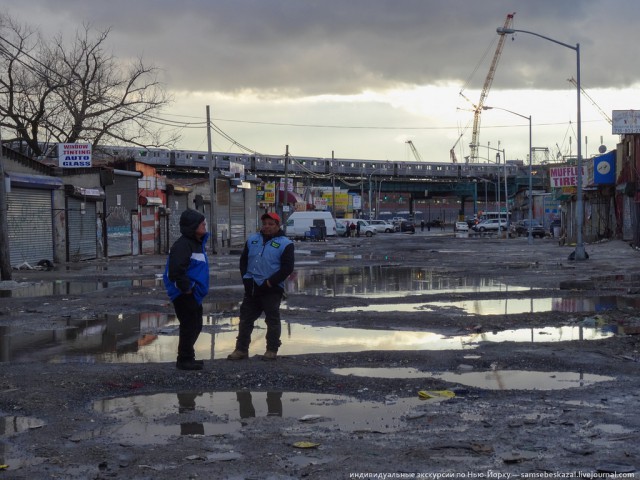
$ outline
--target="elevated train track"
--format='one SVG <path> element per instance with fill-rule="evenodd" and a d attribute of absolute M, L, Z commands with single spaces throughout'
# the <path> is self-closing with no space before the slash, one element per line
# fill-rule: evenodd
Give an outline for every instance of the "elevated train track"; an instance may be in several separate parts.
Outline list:
<path fill-rule="evenodd" d="M 498 178 L 503 178 L 505 165 L 486 163 L 455 164 L 450 162 L 400 161 L 270 155 L 233 153 L 229 152 L 212 152 L 214 169 L 220 172 L 229 171 L 232 163 L 241 164 L 247 173 L 272 182 L 286 175 L 292 178 L 319 186 L 331 185 L 334 179 L 342 180 L 350 185 L 357 184 L 359 189 L 368 190 L 371 181 L 376 182 L 380 191 L 414 193 L 417 199 L 426 190 L 435 194 L 446 196 L 467 196 L 478 190 L 483 191 L 486 187 L 491 192 L 495 190 Z M 132 160 L 155 166 L 160 173 L 170 176 L 201 175 L 207 174 L 210 166 L 207 151 L 111 146 L 100 146 L 93 151 L 95 163 L 116 160 Z M 523 185 L 522 178 L 525 174 L 522 166 L 516 162 L 507 162 L 506 169 L 510 192 L 514 192 Z M 58 149 L 50 148 L 54 153 Z M 54 158 L 46 160 L 55 162 Z"/>

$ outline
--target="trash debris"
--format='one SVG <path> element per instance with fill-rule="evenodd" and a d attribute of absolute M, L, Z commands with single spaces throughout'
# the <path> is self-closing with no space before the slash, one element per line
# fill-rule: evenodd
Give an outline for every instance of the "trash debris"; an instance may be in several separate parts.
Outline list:
<path fill-rule="evenodd" d="M 423 391 L 425 390 L 417 392 L 420 399 L 443 398 L 452 398 L 456 396 L 454 392 L 449 390 L 431 391 Z"/>
<path fill-rule="evenodd" d="M 316 448 L 321 444 L 312 442 L 306 441 L 298 441 L 300 442 L 295 442 L 293 445 L 294 448 L 308 449 Z"/>
<path fill-rule="evenodd" d="M 301 422 L 312 422 L 317 421 L 323 418 L 321 415 L 309 414 L 303 416 L 298 419 Z"/>

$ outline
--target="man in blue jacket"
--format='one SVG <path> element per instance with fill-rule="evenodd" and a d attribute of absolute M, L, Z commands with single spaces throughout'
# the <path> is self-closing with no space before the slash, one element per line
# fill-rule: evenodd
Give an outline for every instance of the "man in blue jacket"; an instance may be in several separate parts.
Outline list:
<path fill-rule="evenodd" d="M 195 360 L 195 353 L 194 346 L 202 329 L 203 321 L 203 310 L 202 303 L 209 290 L 209 266 L 205 248 L 208 237 L 204 215 L 195 210 L 187 209 L 180 216 L 180 227 L 181 237 L 175 241 L 170 250 L 163 278 L 167 293 L 173 304 L 179 323 L 179 341 L 176 368 L 183 370 L 201 370 L 204 362 Z"/>
<path fill-rule="evenodd" d="M 248 358 L 248 352 L 255 321 L 264 311 L 267 328 L 266 339 L 266 350 L 262 360 L 276 360 L 278 350 L 281 344 L 280 304 L 284 293 L 284 281 L 294 270 L 294 243 L 285 236 L 280 227 L 280 217 L 275 213 L 266 213 L 261 217 L 262 225 L 261 230 L 248 238 L 240 258 L 240 269 L 245 291 L 240 310 L 239 329 L 234 352 L 227 357 L 230 360 L 242 360 Z"/>

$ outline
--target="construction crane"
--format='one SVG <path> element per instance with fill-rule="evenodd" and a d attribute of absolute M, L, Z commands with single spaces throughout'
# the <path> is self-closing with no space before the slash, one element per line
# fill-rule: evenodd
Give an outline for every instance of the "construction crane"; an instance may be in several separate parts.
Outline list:
<path fill-rule="evenodd" d="M 480 116 L 484 106 L 484 102 L 487 96 L 492 84 L 497 66 L 502 52 L 506 37 L 506 35 L 500 35 L 498 41 L 495 53 L 486 78 L 484 84 L 478 104 L 474 105 L 474 118 L 472 134 L 472 140 L 470 145 L 471 151 L 469 158 L 469 162 L 475 162 L 477 159 L 477 153 L 479 138 L 480 120 Z M 507 15 L 503 28 L 506 29 L 511 28 L 515 12 Z"/>
<path fill-rule="evenodd" d="M 604 112 L 598 104 L 591 98 L 581 86 L 580 88 L 581 92 L 592 104 L 608 122 L 610 124 L 612 124 L 612 120 L 610 116 L 605 112 Z M 567 80 L 571 83 L 576 87 L 577 87 L 577 81 L 572 77 L 568 79 Z"/>
<path fill-rule="evenodd" d="M 413 140 L 408 140 L 404 143 L 407 143 L 409 146 L 413 155 L 418 162 L 422 162 L 422 160 L 421 156 L 414 145 L 412 141 Z"/>
<path fill-rule="evenodd" d="M 457 158 L 455 153 L 455 149 L 460 141 L 464 134 L 464 131 L 458 138 L 450 150 L 450 158 L 452 163 L 457 163 Z"/>

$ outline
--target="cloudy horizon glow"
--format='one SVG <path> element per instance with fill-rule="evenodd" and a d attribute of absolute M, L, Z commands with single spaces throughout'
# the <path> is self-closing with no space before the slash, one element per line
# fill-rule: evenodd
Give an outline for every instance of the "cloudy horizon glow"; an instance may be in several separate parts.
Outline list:
<path fill-rule="evenodd" d="M 460 163 L 470 153 L 474 102 L 478 102 L 498 40 L 496 29 L 504 24 L 507 13 L 516 12 L 513 28 L 536 32 L 573 46 L 580 42 L 582 87 L 590 98 L 581 96 L 583 156 L 593 156 L 601 144 L 613 150 L 618 139 L 602 113 L 611 117 L 611 110 L 634 110 L 640 67 L 633 62 L 638 33 L 633 20 L 640 15 L 640 2 L 628 0 L 565 2 L 550 1 L 470 0 L 359 0 L 319 2 L 283 0 L 150 1 L 122 2 L 22 0 L 20 8 L 7 11 L 16 20 L 41 29 L 45 37 L 61 33 L 70 38 L 86 22 L 97 30 L 111 29 L 107 45 L 118 59 L 125 61 L 140 57 L 161 69 L 166 87 L 176 101 L 161 116 L 186 123 L 202 123 L 209 104 L 214 124 L 239 143 L 262 154 L 283 154 L 287 145 L 294 156 L 378 159 L 401 161 L 414 160 L 406 141 L 411 140 L 425 161 L 448 162 L 452 146 Z M 526 160 L 528 153 L 528 121 L 499 109 L 507 109 L 532 119 L 533 147 L 548 149 L 548 153 L 536 154 L 536 161 L 576 154 L 576 87 L 566 80 L 576 77 L 576 52 L 525 33 L 508 36 L 485 105 L 496 107 L 481 114 L 479 157 L 495 159 L 495 148 L 505 149 L 507 158 Z M 207 134 L 204 128 L 183 128 L 178 149 L 207 150 Z M 236 145 L 213 134 L 213 150 L 242 152 Z"/>

